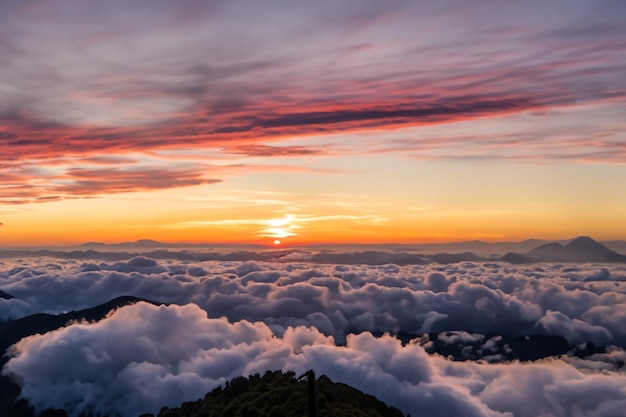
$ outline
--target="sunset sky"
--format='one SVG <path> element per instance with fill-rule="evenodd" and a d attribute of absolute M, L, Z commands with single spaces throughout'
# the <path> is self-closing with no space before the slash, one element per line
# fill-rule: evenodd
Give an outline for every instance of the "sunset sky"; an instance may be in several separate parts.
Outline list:
<path fill-rule="evenodd" d="M 586 234 L 599 240 L 626 239 L 626 2 L 620 0 L 500 1 L 433 1 L 141 0 L 130 1 L 4 0 L 0 2 L 0 246 L 64 245 L 90 241 L 117 242 L 148 238 L 168 242 L 208 242 L 281 244 L 419 242 L 471 240 L 508 241 L 530 238 L 563 239 Z"/>

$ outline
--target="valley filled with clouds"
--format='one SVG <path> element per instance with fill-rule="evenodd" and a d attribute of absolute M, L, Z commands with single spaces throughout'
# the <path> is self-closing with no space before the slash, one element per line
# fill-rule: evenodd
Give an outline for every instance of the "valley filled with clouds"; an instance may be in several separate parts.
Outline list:
<path fill-rule="evenodd" d="M 234 377 L 274 370 L 305 372 L 308 368 L 371 394 L 413 416 L 529 416 L 618 416 L 626 403 L 624 362 L 626 342 L 626 264 L 537 263 L 517 266 L 499 262 L 471 262 L 419 265 L 312 264 L 308 262 L 216 261 L 199 262 L 161 259 L 140 256 L 121 261 L 43 258 L 0 260 L 0 288 L 7 298 L 0 298 L 0 320 L 14 320 L 36 313 L 56 314 L 93 307 L 125 294 L 147 300 L 120 308 L 99 322 L 78 321 L 48 333 L 26 337 L 8 350 L 10 357 L 2 372 L 20 382 L 23 397 L 39 409 L 64 408 L 74 416 L 84 411 L 132 416 L 200 398 L 208 391 Z M 572 349 L 570 353 L 529 361 L 507 360 L 505 352 L 513 350 L 501 338 L 536 335 L 562 336 Z M 443 346 L 474 342 L 463 361 L 433 351 L 434 343 Z M 574 355 L 590 346 L 600 348 Z"/>

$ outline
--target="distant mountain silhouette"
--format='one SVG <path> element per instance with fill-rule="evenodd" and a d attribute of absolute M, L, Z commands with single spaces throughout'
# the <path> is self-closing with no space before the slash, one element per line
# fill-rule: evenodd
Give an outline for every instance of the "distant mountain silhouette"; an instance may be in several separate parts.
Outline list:
<path fill-rule="evenodd" d="M 79 245 L 81 247 L 104 247 L 109 246 L 105 243 L 92 241 L 93 242 L 86 242 Z"/>
<path fill-rule="evenodd" d="M 525 264 L 534 262 L 532 259 L 524 255 L 512 252 L 509 252 L 499 259 L 500 261 L 507 262 L 513 264 Z"/>
<path fill-rule="evenodd" d="M 311 260 L 316 263 L 347 264 L 354 264 L 377 265 L 387 264 L 406 265 L 424 265 L 432 262 L 427 257 L 415 254 L 375 251 L 365 251 L 363 252 L 329 253 L 325 252 L 317 253 L 312 255 Z"/>
<path fill-rule="evenodd" d="M 573 239 L 565 244 L 557 242 L 545 243 L 531 250 L 524 254 L 509 252 L 497 260 L 514 264 L 523 264 L 537 262 L 571 262 L 575 263 L 594 262 L 603 263 L 626 262 L 626 256 L 608 248 L 607 246 L 598 242 L 587 236 L 582 236 Z"/>
<path fill-rule="evenodd" d="M 211 261 L 254 261 L 281 262 L 290 261 L 290 254 L 306 252 L 308 261 L 315 263 L 381 265 L 385 264 L 408 265 L 424 265 L 432 263 L 448 264 L 468 261 L 472 262 L 499 261 L 515 264 L 523 264 L 537 262 L 626 262 L 625 256 L 588 237 L 579 237 L 569 241 L 548 242 L 534 239 L 517 242 L 489 243 L 480 241 L 460 242 L 444 244 L 420 244 L 412 245 L 404 244 L 318 245 L 277 249 L 259 245 L 236 246 L 232 245 L 216 245 L 212 247 L 207 244 L 169 244 L 147 239 L 113 244 L 90 242 L 81 245 L 81 250 L 16 249 L 12 250 L 0 250 L 0 258 L 31 257 L 54 257 L 64 259 L 102 259 L 108 261 L 121 261 L 143 256 L 159 260 L 163 259 L 196 262 Z M 617 247 L 626 242 L 622 241 L 612 241 L 607 243 Z M 205 250 L 191 250 L 195 247 Z M 472 246 L 477 250 L 469 250 Z"/>
<path fill-rule="evenodd" d="M 162 248 L 172 246 L 164 243 L 149 239 L 142 239 L 132 242 L 124 242 L 112 244 L 108 244 L 100 242 L 90 242 L 84 243 L 79 246 L 85 247 L 94 248 L 92 247 L 101 248 L 112 247 L 121 249 L 144 248 Z"/>
<path fill-rule="evenodd" d="M 265 251 L 261 252 L 237 250 L 238 251 L 222 253 L 218 252 L 199 251 L 195 252 L 186 250 L 176 251 L 171 251 L 166 248 L 147 251 L 135 250 L 127 252 L 123 250 L 118 250 L 112 245 L 112 250 L 100 251 L 90 249 L 84 250 L 61 251 L 55 250 L 30 250 L 26 249 L 14 250 L 4 250 L 0 251 L 0 258 L 10 258 L 23 257 L 27 258 L 36 257 L 51 257 L 63 259 L 83 259 L 87 260 L 100 259 L 108 261 L 119 261 L 128 260 L 140 256 L 150 257 L 156 259 L 162 259 L 199 262 L 212 260 L 225 261 L 249 261 L 253 260 L 266 261 L 273 261 L 278 255 L 283 256 L 290 252 L 286 251 Z"/>
<path fill-rule="evenodd" d="M 440 253 L 428 256 L 432 261 L 438 263 L 445 264 L 469 261 L 481 261 L 486 260 L 471 252 L 465 252 L 456 254 L 444 253 Z"/>
<path fill-rule="evenodd" d="M 134 250 L 157 249 L 164 249 L 185 248 L 183 249 L 196 248 L 206 249 L 215 248 L 233 248 L 264 249 L 268 247 L 267 245 L 251 244 L 240 244 L 213 242 L 199 243 L 191 243 L 185 242 L 173 243 L 161 242 L 150 239 L 141 239 L 139 240 L 130 242 L 110 243 L 97 242 L 93 241 L 80 244 L 78 248 L 101 250 Z"/>
<path fill-rule="evenodd" d="M 526 253 L 525 256 L 535 261 L 546 262 L 626 262 L 626 256 L 620 254 L 595 241 L 591 237 L 582 236 L 574 239 L 565 245 L 558 243 L 550 243 L 542 245 Z"/>

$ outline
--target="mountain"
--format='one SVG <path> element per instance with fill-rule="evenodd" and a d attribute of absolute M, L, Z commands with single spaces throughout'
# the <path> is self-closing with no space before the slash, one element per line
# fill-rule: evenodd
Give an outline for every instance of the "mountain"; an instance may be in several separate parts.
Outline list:
<path fill-rule="evenodd" d="M 534 262 L 533 260 L 528 257 L 521 254 L 516 253 L 512 252 L 509 252 L 499 259 L 499 260 L 503 262 L 507 262 L 513 264 L 525 264 Z"/>
<path fill-rule="evenodd" d="M 550 243 L 542 245 L 526 253 L 525 256 L 535 261 L 544 262 L 626 262 L 626 256 L 618 253 L 597 242 L 590 237 L 582 236 L 574 239 L 565 245 L 558 243 Z"/>
<path fill-rule="evenodd" d="M 526 252 L 548 241 L 533 239 L 526 240 L 517 242 L 486 242 L 478 240 L 454 242 L 426 243 L 411 243 L 397 244 L 389 243 L 367 244 L 316 244 L 303 246 L 301 247 L 314 251 L 326 251 L 346 253 L 347 252 L 360 252 L 376 250 L 376 251 L 399 252 L 422 255 L 433 255 L 443 253 L 451 253 L 456 254 L 466 252 L 470 252 L 481 258 L 491 258 L 500 256 L 508 252 Z"/>
<path fill-rule="evenodd" d="M 526 253 L 527 257 L 536 261 L 548 261 L 562 258 L 566 256 L 566 251 L 565 246 L 559 243 L 554 242 L 542 245 Z"/>
<path fill-rule="evenodd" d="M 80 247 L 93 248 L 115 248 L 122 249 L 145 248 L 162 248 L 170 246 L 168 244 L 149 239 L 143 239 L 132 242 L 124 242 L 113 244 L 109 244 L 98 242 L 89 242 L 81 244 Z"/>
<path fill-rule="evenodd" d="M 465 252 L 456 254 L 444 253 L 439 253 L 428 256 L 432 261 L 436 263 L 447 264 L 461 262 L 469 261 L 474 262 L 484 261 L 484 259 L 471 252 Z"/>
<path fill-rule="evenodd" d="M 316 263 L 347 264 L 384 265 L 385 264 L 408 265 L 424 265 L 432 262 L 428 258 L 420 255 L 404 253 L 396 253 L 377 251 L 366 251 L 362 252 L 329 253 L 325 252 L 316 253 L 311 256 L 311 261 Z"/>
<path fill-rule="evenodd" d="M 313 388 L 314 407 L 318 416 L 383 417 L 405 417 L 399 409 L 387 405 L 373 396 L 364 393 L 345 384 L 332 382 L 328 377 L 323 375 L 311 385 L 312 381 L 304 381 L 293 372 L 268 371 L 262 376 L 255 374 L 248 378 L 238 377 L 226 383 L 225 388 L 219 387 L 207 394 L 204 399 L 183 403 L 179 408 L 163 408 L 156 417 L 219 416 L 257 416 L 280 417 L 309 415 L 309 397 Z M 140 417 L 154 417 L 151 413 Z"/>
<path fill-rule="evenodd" d="M 157 249 L 173 249 L 177 248 L 182 249 L 214 249 L 218 248 L 227 249 L 231 248 L 246 249 L 266 249 L 268 245 L 251 244 L 229 243 L 210 242 L 202 243 L 191 243 L 187 242 L 171 243 L 161 242 L 150 239 L 141 239 L 136 241 L 115 243 L 89 242 L 80 244 L 75 248 L 101 250 L 136 250 Z"/>

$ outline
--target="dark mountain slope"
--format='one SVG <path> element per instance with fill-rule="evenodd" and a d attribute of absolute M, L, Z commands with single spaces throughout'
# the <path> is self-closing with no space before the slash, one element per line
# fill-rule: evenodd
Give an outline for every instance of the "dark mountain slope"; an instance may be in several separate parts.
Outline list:
<path fill-rule="evenodd" d="M 317 263 L 357 264 L 372 265 L 392 264 L 401 265 L 424 265 L 432 262 L 428 258 L 423 256 L 405 253 L 396 253 L 377 251 L 367 251 L 363 252 L 329 253 L 326 252 L 317 253 L 312 256 L 311 261 Z"/>
<path fill-rule="evenodd" d="M 525 264 L 534 262 L 534 261 L 526 256 L 517 253 L 509 252 L 499 259 L 500 261 L 507 262 L 513 264 Z"/>
<path fill-rule="evenodd" d="M 579 237 L 574 239 L 565 246 L 566 250 L 570 253 L 583 255 L 584 254 L 592 258 L 596 258 L 600 261 L 615 262 L 626 261 L 626 256 L 620 254 L 616 252 L 588 237 Z"/>
<path fill-rule="evenodd" d="M 432 261 L 436 263 L 445 264 L 455 263 L 468 261 L 475 262 L 485 261 L 485 259 L 480 257 L 475 254 L 471 252 L 465 252 L 456 254 L 444 253 L 439 253 L 428 256 Z"/>
<path fill-rule="evenodd" d="M 253 417 L 262 416 L 273 417 L 306 416 L 308 412 L 308 382 L 296 379 L 296 374 L 292 372 L 285 373 L 268 371 L 262 377 L 258 374 L 246 378 L 242 377 L 236 378 L 226 384 L 225 388 L 219 387 L 210 392 L 201 400 L 183 403 L 180 408 L 162 409 L 157 417 L 218 417 L 222 416 L 237 417 Z M 382 402 L 375 398 L 345 384 L 335 383 L 324 375 L 315 381 L 315 403 L 318 416 L 383 417 L 405 417 L 401 411 Z M 146 413 L 143 417 L 153 416 Z"/>
<path fill-rule="evenodd" d="M 588 237 L 577 237 L 565 245 L 558 243 L 550 243 L 542 245 L 522 255 L 534 261 L 545 262 L 626 262 L 626 256 L 616 252 Z"/>

